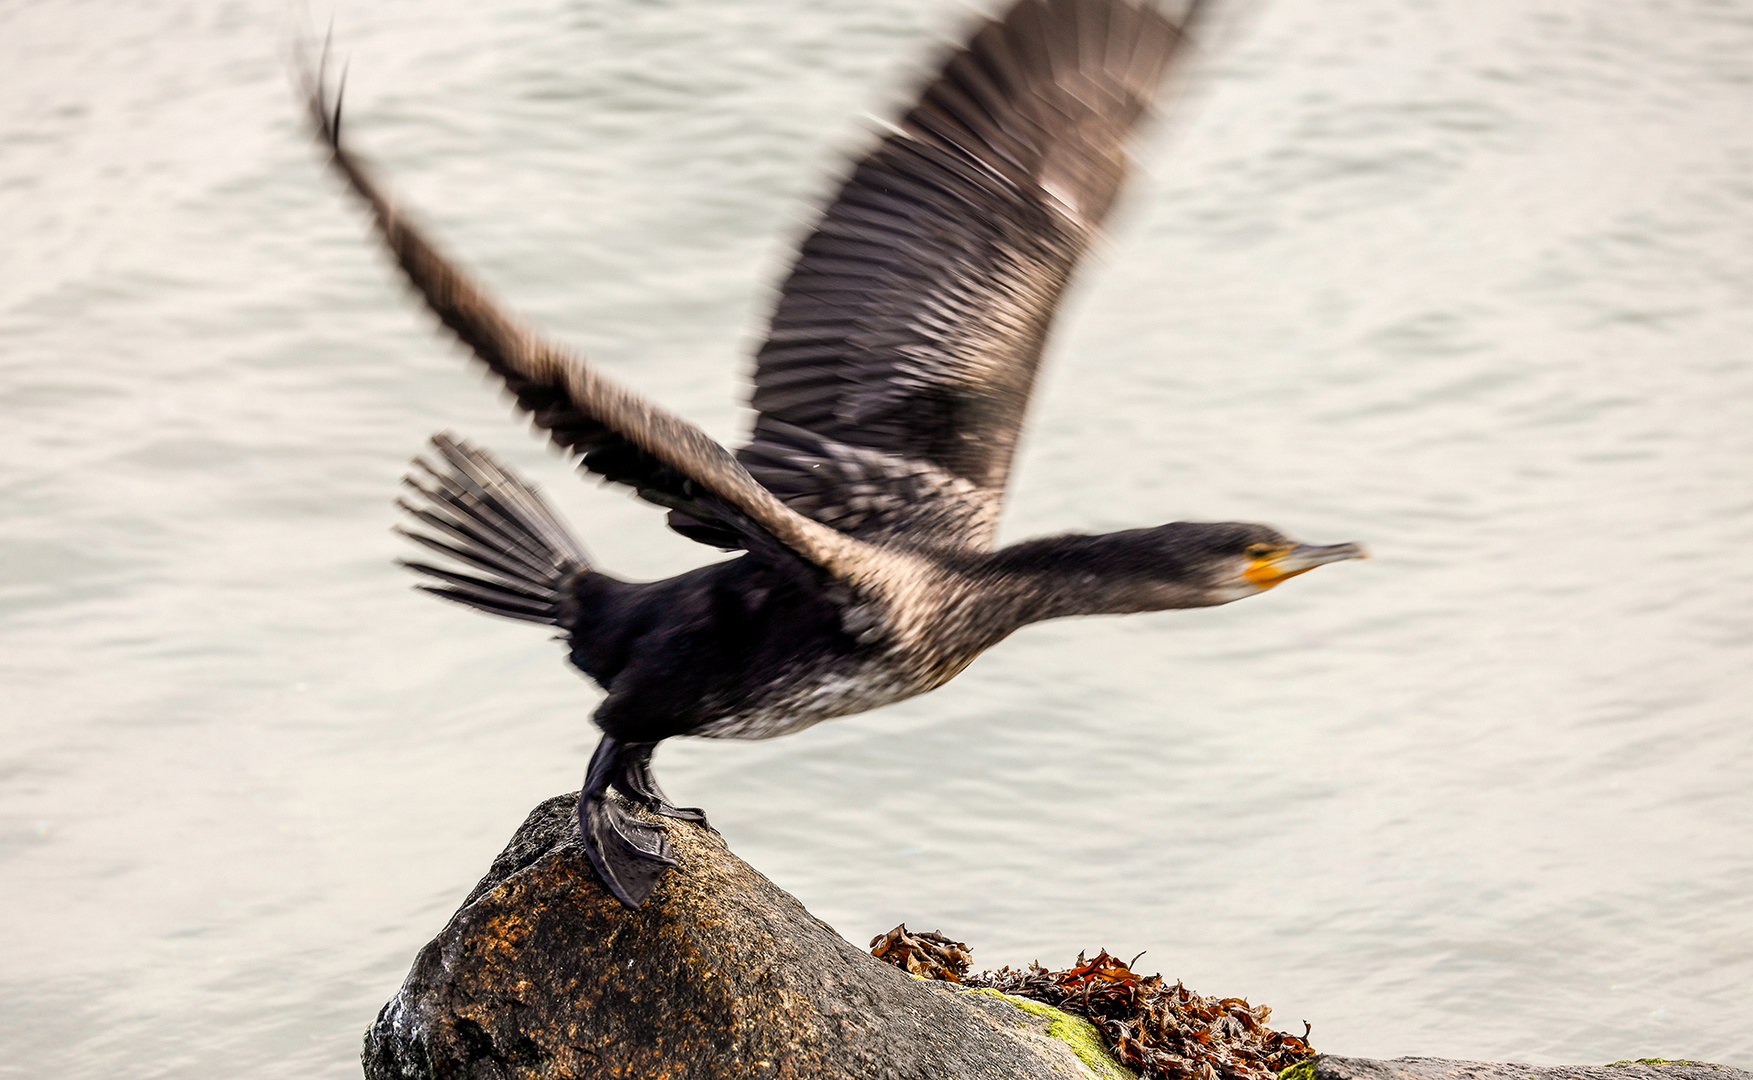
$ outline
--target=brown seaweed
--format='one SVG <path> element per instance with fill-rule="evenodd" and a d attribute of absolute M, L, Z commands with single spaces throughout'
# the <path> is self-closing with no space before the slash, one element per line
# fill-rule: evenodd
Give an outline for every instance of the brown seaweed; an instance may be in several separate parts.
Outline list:
<path fill-rule="evenodd" d="M 879 935 L 871 940 L 872 955 L 909 973 L 941 981 L 960 982 L 968 970 L 971 953 L 967 945 L 954 941 L 938 932 L 910 932 L 903 923 L 887 933 Z"/>
<path fill-rule="evenodd" d="M 1029 998 L 1090 1019 L 1120 1063 L 1139 1071 L 1141 1080 L 1272 1080 L 1282 1070 L 1315 1054 L 1307 1041 L 1309 1024 L 1301 1037 L 1267 1027 L 1271 1010 L 1236 997 L 1206 997 L 1186 988 L 1180 981 L 1168 986 L 1160 975 L 1139 975 L 1126 963 L 1102 950 L 1091 960 L 1080 954 L 1074 967 L 1054 972 L 1038 965 L 967 975 L 970 950 L 938 933 L 912 934 L 903 925 L 873 940 L 873 955 L 914 974 Z"/>

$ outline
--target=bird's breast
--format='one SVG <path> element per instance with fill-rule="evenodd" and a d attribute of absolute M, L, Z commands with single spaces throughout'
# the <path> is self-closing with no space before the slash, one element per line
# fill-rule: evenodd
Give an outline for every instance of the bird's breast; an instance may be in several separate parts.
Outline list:
<path fill-rule="evenodd" d="M 696 727 L 688 734 L 707 738 L 767 739 L 800 731 L 822 721 L 869 710 L 912 697 L 937 685 L 923 679 L 891 652 L 872 650 L 865 653 L 804 667 L 779 677 L 732 708 Z"/>
<path fill-rule="evenodd" d="M 718 738 L 763 739 L 788 734 L 832 718 L 865 711 L 910 698 L 945 684 L 1010 630 L 1000 607 L 973 581 L 918 556 L 896 558 L 882 579 L 855 588 L 858 625 L 841 629 L 858 644 L 850 653 L 814 652 L 800 654 L 753 693 L 743 692 L 690 732 L 694 735 Z"/>

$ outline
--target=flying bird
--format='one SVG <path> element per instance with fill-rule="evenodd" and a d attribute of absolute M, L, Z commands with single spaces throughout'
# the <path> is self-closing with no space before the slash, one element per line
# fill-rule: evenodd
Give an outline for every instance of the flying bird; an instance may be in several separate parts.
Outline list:
<path fill-rule="evenodd" d="M 304 69 L 309 115 L 334 167 L 365 205 L 390 253 L 425 304 L 510 390 L 519 408 L 587 470 L 667 510 L 672 530 L 739 555 L 657 582 L 625 582 L 599 569 L 533 487 L 479 449 L 443 433 L 407 480 L 408 538 L 444 559 L 407 563 L 436 595 L 489 612 L 558 628 L 573 664 L 607 692 L 591 719 L 603 731 L 578 800 L 578 823 L 590 860 L 616 898 L 637 908 L 674 864 L 662 827 L 628 811 L 629 802 L 661 816 L 704 821 L 700 810 L 672 806 L 651 775 L 652 750 L 671 736 L 766 739 L 934 690 L 1019 627 L 1053 618 L 1222 605 L 1322 565 L 1364 555 L 1359 545 L 1305 546 L 1261 524 L 1179 522 L 1100 535 L 1060 535 L 996 547 L 995 533 L 1015 448 L 1058 298 L 1122 189 L 1128 144 L 1170 67 L 1188 56 L 1196 8 L 1174 18 L 1147 0 L 1020 0 L 973 33 L 856 164 L 805 240 L 783 286 L 753 373 L 753 435 L 733 454 L 694 425 L 613 383 L 582 358 L 520 322 L 429 240 L 342 139 L 340 95 L 321 70 Z"/>

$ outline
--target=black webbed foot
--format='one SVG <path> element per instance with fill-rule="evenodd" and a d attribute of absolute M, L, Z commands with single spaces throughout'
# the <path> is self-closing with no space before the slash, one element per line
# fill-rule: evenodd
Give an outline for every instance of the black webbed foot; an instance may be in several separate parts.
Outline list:
<path fill-rule="evenodd" d="M 619 766 L 611 781 L 616 790 L 631 801 L 662 816 L 706 824 L 707 818 L 702 809 L 678 807 L 671 803 L 658 786 L 650 770 L 650 762 L 656 744 L 632 744 L 623 746 L 619 758 Z"/>
<path fill-rule="evenodd" d="M 607 796 L 612 785 L 631 801 L 668 816 L 704 821 L 704 815 L 697 810 L 681 810 L 668 804 L 649 775 L 652 744 L 625 745 L 605 735 L 594 753 L 578 803 L 578 821 L 586 852 L 594 868 L 615 897 L 630 908 L 639 908 L 668 869 L 677 866 L 662 828 L 634 817 Z"/>
<path fill-rule="evenodd" d="M 661 829 L 640 821 L 600 793 L 595 795 L 581 795 L 578 816 L 587 854 L 601 878 L 617 899 L 630 908 L 639 908 L 666 871 L 677 865 Z"/>

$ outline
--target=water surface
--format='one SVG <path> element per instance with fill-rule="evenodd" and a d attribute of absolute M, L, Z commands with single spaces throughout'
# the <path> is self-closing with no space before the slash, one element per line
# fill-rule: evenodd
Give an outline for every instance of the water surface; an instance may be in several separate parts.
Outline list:
<path fill-rule="evenodd" d="M 970 941 L 979 964 L 1051 963 L 1104 946 L 1202 991 L 1246 995 L 1330 1052 L 1586 1062 L 1678 1055 L 1753 1067 L 1753 562 L 1753 7 L 1742 1 L 1275 0 L 1240 12 L 1150 139 L 1113 236 L 1068 303 L 1036 401 L 1003 531 L 1008 538 L 1191 518 L 1266 520 L 1313 542 L 1366 541 L 1376 553 L 1226 609 L 1050 624 L 1020 633 L 937 694 L 768 744 L 669 743 L 661 776 L 679 802 L 704 805 L 736 850 L 859 943 L 902 920 Z M 353 1077 L 359 1033 L 531 805 L 580 781 L 596 697 L 539 632 L 431 603 L 393 567 L 390 499 L 405 463 L 431 431 L 450 427 L 498 451 L 542 482 L 605 568 L 635 578 L 669 574 L 714 556 L 664 531 L 655 510 L 572 476 L 413 306 L 312 150 L 287 87 L 285 53 L 299 26 L 280 4 L 84 1 L 0 7 L 0 451 L 0 732 L 1 1076 Z M 969 16 L 941 0 L 520 0 L 490 5 L 390 0 L 333 7 L 355 137 L 411 205 L 515 307 L 642 391 L 732 440 L 772 283 L 868 112 L 904 99 L 916 63 Z"/>

